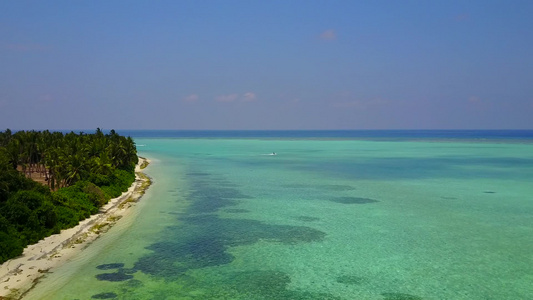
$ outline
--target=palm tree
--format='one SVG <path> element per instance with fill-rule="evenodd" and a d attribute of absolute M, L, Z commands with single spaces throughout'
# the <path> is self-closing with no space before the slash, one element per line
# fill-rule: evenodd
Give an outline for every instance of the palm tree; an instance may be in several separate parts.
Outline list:
<path fill-rule="evenodd" d="M 52 190 L 71 185 L 80 180 L 87 180 L 92 174 L 110 175 L 117 169 L 131 170 L 138 161 L 137 152 L 134 141 L 131 137 L 124 137 L 111 130 L 109 134 L 105 134 L 98 127 L 95 134 L 76 133 L 72 132 L 65 134 L 58 132 L 19 131 L 14 134 L 8 129 L 4 132 L 0 132 L 0 147 L 4 147 L 3 155 L 8 158 L 10 166 L 15 170 L 19 165 L 27 177 L 31 177 L 36 172 L 45 179 Z"/>

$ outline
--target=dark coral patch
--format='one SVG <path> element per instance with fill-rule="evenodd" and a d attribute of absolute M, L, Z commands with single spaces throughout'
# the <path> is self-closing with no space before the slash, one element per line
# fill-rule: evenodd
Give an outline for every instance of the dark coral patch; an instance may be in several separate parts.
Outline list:
<path fill-rule="evenodd" d="M 421 297 L 408 294 L 400 293 L 384 293 L 380 294 L 384 297 L 384 300 L 422 300 L 422 298 Z"/>
<path fill-rule="evenodd" d="M 135 268 L 147 274 L 156 275 L 167 278 L 174 278 L 184 274 L 187 269 L 183 268 L 179 268 L 172 266 L 173 261 L 166 258 L 164 258 L 163 254 L 155 252 L 151 255 L 148 255 L 141 258 L 135 263 Z M 152 245 L 152 249 L 157 249 L 156 245 Z"/>
<path fill-rule="evenodd" d="M 338 203 L 347 204 L 365 204 L 379 202 L 378 200 L 370 199 L 371 198 L 353 197 L 336 197 L 331 199 L 331 201 Z"/>
<path fill-rule="evenodd" d="M 362 283 L 366 280 L 362 277 L 349 275 L 344 275 L 336 278 L 336 282 L 342 284 L 357 285 Z"/>
<path fill-rule="evenodd" d="M 341 298 L 325 293 L 316 293 L 304 291 L 295 291 L 288 288 L 291 280 L 289 275 L 283 272 L 271 270 L 258 271 L 248 271 L 235 273 L 226 278 L 222 278 L 222 281 L 214 284 L 210 284 L 211 289 L 204 295 L 204 299 L 295 299 L 318 300 L 340 300 Z"/>
<path fill-rule="evenodd" d="M 206 180 L 192 180 L 191 185 L 192 190 L 188 197 L 190 204 L 185 214 L 180 218 L 181 222 L 179 226 L 169 226 L 163 231 L 164 240 L 155 243 L 147 247 L 152 252 L 140 258 L 134 265 L 134 270 L 156 276 L 178 280 L 182 280 L 188 270 L 217 266 L 231 263 L 235 258 L 228 250 L 231 247 L 254 244 L 260 241 L 267 241 L 288 244 L 322 241 L 326 233 L 309 227 L 268 224 L 257 220 L 230 218 L 222 218 L 215 213 L 220 210 L 226 212 L 246 212 L 233 207 L 241 199 L 247 199 L 251 198 L 237 189 L 225 187 Z"/>
<path fill-rule="evenodd" d="M 168 226 L 161 234 L 163 239 L 147 247 L 151 252 L 138 259 L 131 271 L 138 271 L 164 279 L 179 282 L 182 287 L 175 295 L 178 299 L 189 298 L 191 291 L 203 290 L 202 299 L 321 299 L 341 299 L 330 294 L 294 291 L 289 288 L 290 278 L 288 274 L 277 271 L 260 271 L 238 272 L 204 280 L 200 277 L 190 277 L 188 271 L 232 263 L 235 258 L 228 249 L 238 246 L 254 244 L 260 241 L 289 244 L 323 241 L 327 233 L 309 227 L 269 224 L 256 220 L 236 218 L 223 218 L 218 215 L 217 211 L 239 213 L 244 213 L 249 211 L 232 207 L 245 199 L 252 199 L 223 180 L 214 181 L 209 177 L 190 177 L 191 189 L 187 197 L 190 202 L 186 212 L 181 216 L 179 226 Z M 122 269 L 113 276 L 127 276 L 126 270 Z M 166 298 L 164 294 L 158 295 L 155 290 L 152 299 Z M 305 216 L 300 220 L 314 221 L 319 219 Z M 130 283 L 124 282 L 125 288 Z"/>
<path fill-rule="evenodd" d="M 104 273 L 96 275 L 96 277 L 98 280 L 105 281 L 117 282 L 121 281 L 125 281 L 133 278 L 133 275 L 126 274 L 123 272 L 118 271 L 120 272 L 110 273 Z"/>
<path fill-rule="evenodd" d="M 110 292 L 106 292 L 108 293 L 102 293 L 93 295 L 91 298 L 94 299 L 113 299 L 117 297 L 117 294 Z"/>
<path fill-rule="evenodd" d="M 124 263 L 111 263 L 109 264 L 105 264 L 99 265 L 95 268 L 102 270 L 106 270 L 122 268 L 124 267 Z"/>
<path fill-rule="evenodd" d="M 246 213 L 250 212 L 249 210 L 245 209 L 225 209 L 224 212 L 231 213 Z"/>
<path fill-rule="evenodd" d="M 325 237 L 325 233 L 308 227 L 300 226 L 272 225 L 253 220 L 241 219 L 221 219 L 214 215 L 206 214 L 184 218 L 187 224 L 183 227 L 169 227 L 166 236 L 172 238 L 166 241 L 153 244 L 146 248 L 154 252 L 143 257 L 136 262 L 134 268 L 149 274 L 167 277 L 174 277 L 183 275 L 188 270 L 221 265 L 231 263 L 235 258 L 226 251 L 227 247 L 252 244 L 262 240 L 291 244 L 320 241 Z"/>

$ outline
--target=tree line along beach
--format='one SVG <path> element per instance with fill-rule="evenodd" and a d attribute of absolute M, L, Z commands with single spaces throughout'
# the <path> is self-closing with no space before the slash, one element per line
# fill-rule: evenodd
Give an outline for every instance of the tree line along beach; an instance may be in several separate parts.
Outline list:
<path fill-rule="evenodd" d="M 0 296 L 9 299 L 16 299 L 20 297 L 37 282 L 37 279 L 54 266 L 59 264 L 86 244 L 97 238 L 99 233 L 104 232 L 126 213 L 125 209 L 131 206 L 144 194 L 144 190 L 150 185 L 150 179 L 141 171 L 150 163 L 146 158 L 137 158 L 137 151 L 132 138 L 119 135 L 113 130 L 106 134 L 98 128 L 94 134 L 41 131 L 20 131 L 13 133 L 9 129 L 0 133 L 0 261 Z"/>

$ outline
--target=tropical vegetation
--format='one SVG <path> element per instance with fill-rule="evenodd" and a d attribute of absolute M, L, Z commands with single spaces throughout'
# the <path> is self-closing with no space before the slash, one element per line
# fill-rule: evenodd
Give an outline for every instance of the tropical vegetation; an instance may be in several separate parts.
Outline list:
<path fill-rule="evenodd" d="M 136 147 L 132 138 L 121 136 L 113 130 L 106 134 L 98 128 L 94 134 L 53 132 L 47 131 L 19 131 L 14 133 L 8 129 L 0 134 L 0 263 L 21 254 L 24 247 L 61 230 L 75 226 L 82 220 L 97 212 L 101 206 L 128 189 L 135 179 L 135 166 L 138 161 Z"/>

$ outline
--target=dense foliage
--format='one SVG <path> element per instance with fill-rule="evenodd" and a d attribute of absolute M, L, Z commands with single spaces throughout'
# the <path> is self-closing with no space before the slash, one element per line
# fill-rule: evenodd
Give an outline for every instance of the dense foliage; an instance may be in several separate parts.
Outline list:
<path fill-rule="evenodd" d="M 61 230 L 77 225 L 80 221 L 95 213 L 110 199 L 118 196 L 130 186 L 135 179 L 134 169 L 138 159 L 135 144 L 131 138 L 118 135 L 115 131 L 105 134 L 98 128 L 95 134 L 75 133 L 24 131 L 13 133 L 9 130 L 0 133 L 0 263 L 21 254 L 24 247 Z M 40 179 L 40 183 L 33 179 Z"/>

